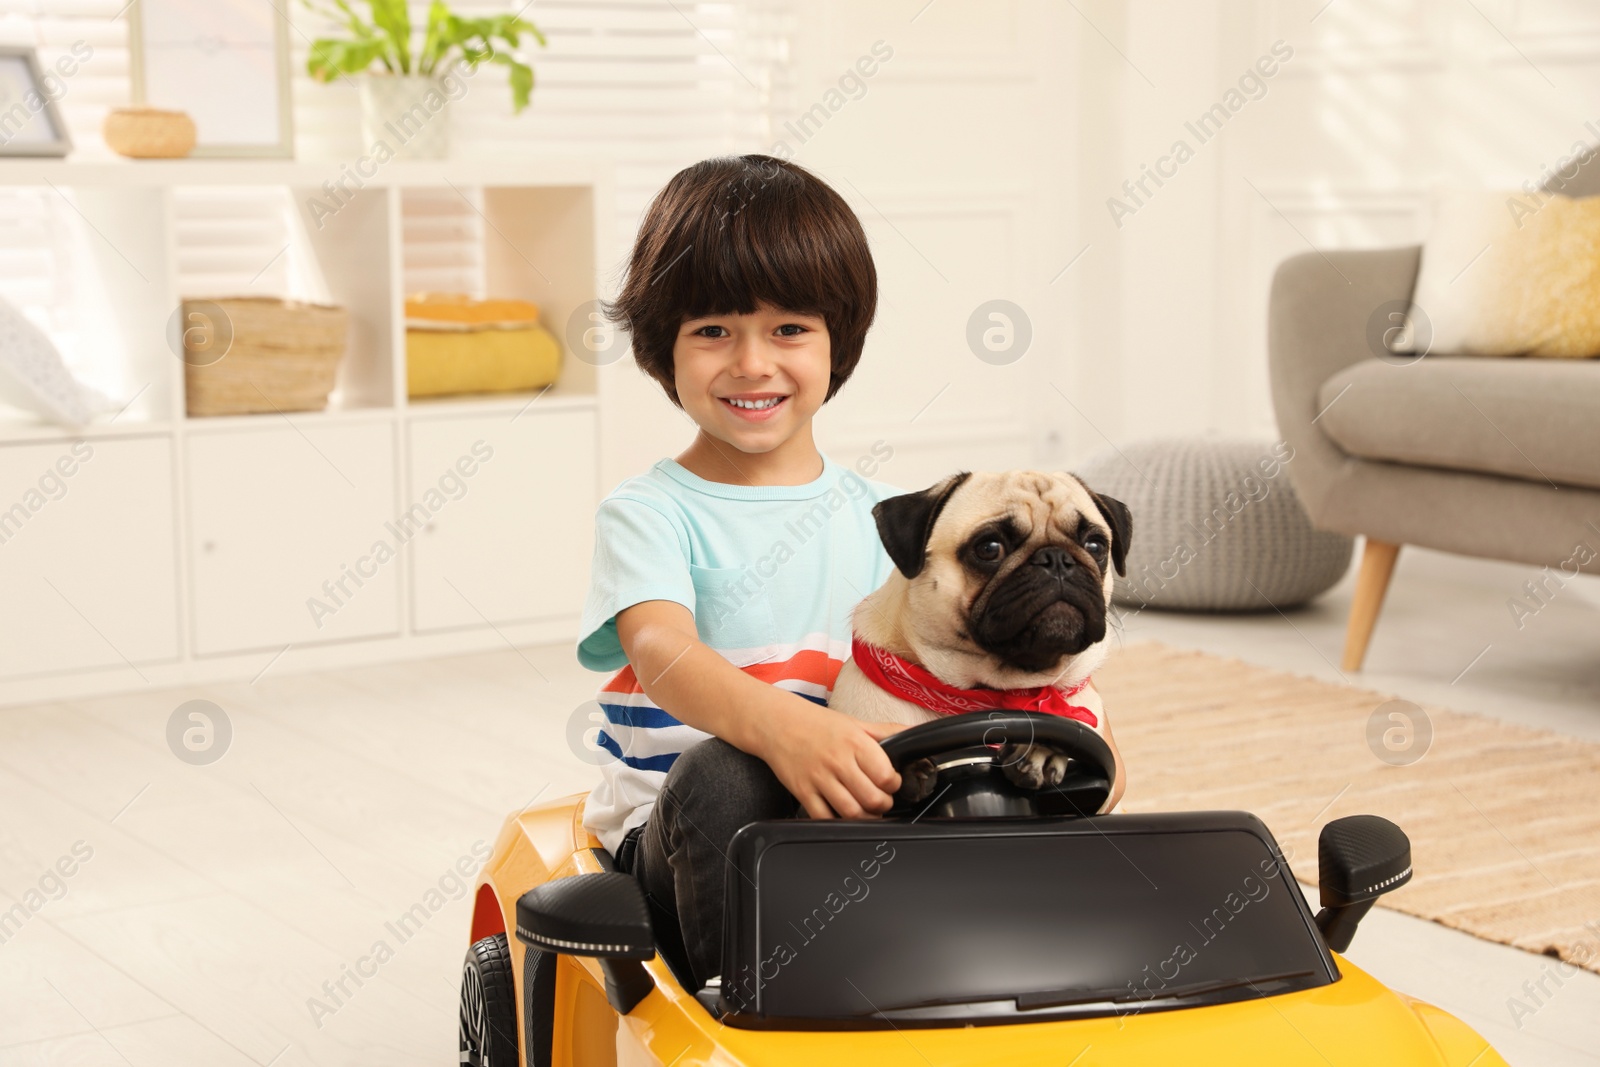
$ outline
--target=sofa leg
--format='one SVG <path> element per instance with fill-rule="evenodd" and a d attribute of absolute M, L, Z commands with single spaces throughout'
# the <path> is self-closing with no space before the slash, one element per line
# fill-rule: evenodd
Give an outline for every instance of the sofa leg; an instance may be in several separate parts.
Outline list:
<path fill-rule="evenodd" d="M 1367 539 L 1363 551 L 1349 617 L 1342 666 L 1345 671 L 1361 670 L 1369 641 L 1382 606 L 1401 545 Z"/>

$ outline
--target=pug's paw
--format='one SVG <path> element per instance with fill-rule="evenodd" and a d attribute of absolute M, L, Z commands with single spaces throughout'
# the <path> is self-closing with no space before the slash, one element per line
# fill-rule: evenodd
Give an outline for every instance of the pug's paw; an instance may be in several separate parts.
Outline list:
<path fill-rule="evenodd" d="M 915 761 L 907 766 L 901 773 L 902 783 L 894 798 L 897 805 L 917 804 L 931 795 L 938 776 L 935 765 L 931 759 L 924 758 Z"/>
<path fill-rule="evenodd" d="M 1025 789 L 1037 790 L 1057 787 L 1064 781 L 1071 761 L 1069 756 L 1052 746 L 1027 742 L 1011 742 L 1002 749 L 1001 758 L 1002 770 L 1009 781 Z"/>

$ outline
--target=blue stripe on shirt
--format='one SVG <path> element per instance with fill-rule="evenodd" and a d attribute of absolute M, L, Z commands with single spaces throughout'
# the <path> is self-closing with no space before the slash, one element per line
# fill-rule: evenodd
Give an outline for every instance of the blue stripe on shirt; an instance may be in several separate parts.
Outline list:
<path fill-rule="evenodd" d="M 638 770 L 668 772 L 680 753 L 669 753 L 645 757 L 633 757 L 624 755 L 619 743 L 603 730 L 598 732 L 596 742 L 598 746 L 610 753 L 625 765 Z"/>
<path fill-rule="evenodd" d="M 678 720 L 663 710 L 656 707 L 612 704 L 602 702 L 601 706 L 609 722 L 615 725 L 651 729 L 672 727 L 682 725 Z"/>

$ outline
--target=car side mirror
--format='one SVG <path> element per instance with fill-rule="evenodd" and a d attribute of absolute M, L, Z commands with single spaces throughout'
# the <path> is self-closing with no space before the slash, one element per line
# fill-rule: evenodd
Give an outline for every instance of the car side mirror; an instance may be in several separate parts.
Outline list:
<path fill-rule="evenodd" d="M 1410 843 L 1405 833 L 1391 821 L 1375 815 L 1356 815 L 1337 819 L 1325 825 L 1319 837 L 1319 881 L 1321 910 L 1315 920 L 1329 948 L 1340 953 L 1347 950 L 1358 925 L 1378 897 L 1408 882 L 1412 874 Z"/>
<path fill-rule="evenodd" d="M 641 962 L 656 955 L 647 902 L 636 878 L 626 874 L 609 872 L 580 874 L 547 882 L 520 896 L 516 909 L 517 938 L 525 945 L 548 952 L 599 958 L 605 978 L 608 1001 L 620 1014 L 627 1015 L 655 986 Z"/>

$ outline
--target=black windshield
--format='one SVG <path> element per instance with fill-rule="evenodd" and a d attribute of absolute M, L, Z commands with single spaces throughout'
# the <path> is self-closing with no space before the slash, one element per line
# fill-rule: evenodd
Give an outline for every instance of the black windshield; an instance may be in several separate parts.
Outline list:
<path fill-rule="evenodd" d="M 909 827 L 879 823 L 881 837 L 867 839 L 865 825 L 845 828 L 845 839 L 816 839 L 838 831 L 804 829 L 794 840 L 782 831 L 754 856 L 757 889 L 734 890 L 747 914 L 723 979 L 723 996 L 737 1011 L 795 1019 L 938 1020 L 1004 1015 L 1013 1021 L 1055 1014 L 1110 1014 L 1266 995 L 1325 983 L 1337 977 L 1299 891 L 1264 836 L 1237 824 L 1238 815 L 1224 813 L 1236 826 L 1204 830 L 1183 816 L 1183 830 L 1158 830 L 1156 816 L 1060 821 L 1050 833 L 1038 823 L 967 823 Z"/>

